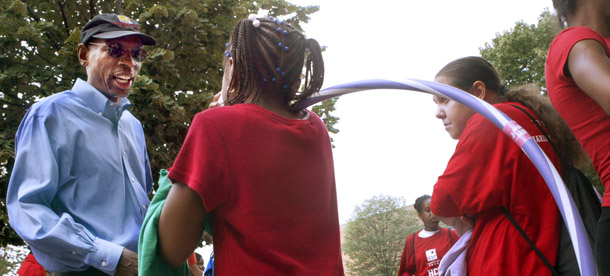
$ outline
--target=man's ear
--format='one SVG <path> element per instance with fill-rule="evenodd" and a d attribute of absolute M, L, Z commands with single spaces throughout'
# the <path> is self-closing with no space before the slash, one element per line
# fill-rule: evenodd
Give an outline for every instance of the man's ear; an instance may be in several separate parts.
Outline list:
<path fill-rule="evenodd" d="M 484 100 L 487 93 L 486 87 L 485 83 L 479 80 L 478 80 L 474 82 L 472 89 L 471 94 L 479 98 Z"/>
<path fill-rule="evenodd" d="M 78 57 L 80 64 L 86 67 L 88 64 L 88 54 L 89 48 L 85 45 L 81 43 L 80 43 L 77 48 Z"/>

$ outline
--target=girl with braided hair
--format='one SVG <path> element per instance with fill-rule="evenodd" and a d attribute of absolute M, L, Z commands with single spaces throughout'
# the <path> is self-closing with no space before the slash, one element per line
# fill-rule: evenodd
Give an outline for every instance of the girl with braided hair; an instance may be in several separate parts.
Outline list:
<path fill-rule="evenodd" d="M 459 140 L 454 153 L 434 187 L 430 209 L 441 221 L 458 229 L 472 228 L 471 240 L 467 252 L 467 270 L 469 275 L 551 275 L 551 271 L 510 221 L 509 216 L 522 228 L 551 265 L 555 266 L 558 254 L 560 231 L 560 216 L 558 208 L 544 180 L 533 164 L 515 142 L 481 115 L 450 99 L 439 96 L 433 96 L 437 107 L 436 117 L 442 120 L 446 130 L 452 138 Z M 581 149 L 568 128 L 544 96 L 530 87 L 508 90 L 501 83 L 500 75 L 490 63 L 479 57 L 466 57 L 450 62 L 437 73 L 435 81 L 459 88 L 493 105 L 525 129 L 540 146 L 559 171 L 563 171 L 559 155 L 570 165 L 580 165 L 584 158 Z M 537 121 L 558 148 L 558 155 L 546 137 L 538 127 Z"/>
<path fill-rule="evenodd" d="M 593 166 L 605 188 L 601 212 L 596 231 L 594 250 L 599 275 L 610 275 L 610 86 L 610 0 L 552 0 L 562 26 L 568 26 L 556 36 L 550 46 L 546 61 L 545 74 L 549 98 L 554 107 L 568 125 L 593 162 Z"/>
<path fill-rule="evenodd" d="M 175 267 L 181 264 L 197 246 L 204 229 L 204 219 L 209 216 L 214 242 L 214 273 L 218 275 L 343 275 L 335 181 L 330 139 L 326 127 L 320 118 L 311 111 L 294 109 L 294 103 L 319 90 L 323 82 L 324 68 L 320 46 L 314 39 L 307 39 L 298 31 L 277 18 L 258 18 L 253 16 L 238 22 L 227 45 L 222 91 L 215 97 L 225 105 L 207 110 L 195 115 L 183 146 L 170 171 L 169 178 L 174 182 L 159 218 L 159 239 L 161 254 L 167 263 Z M 304 70 L 304 91 L 298 90 Z"/>

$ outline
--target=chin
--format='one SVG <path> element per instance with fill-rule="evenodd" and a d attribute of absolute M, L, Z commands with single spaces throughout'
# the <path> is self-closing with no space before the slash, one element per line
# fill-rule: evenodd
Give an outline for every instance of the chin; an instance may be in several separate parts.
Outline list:
<path fill-rule="evenodd" d="M 131 88 L 127 90 L 116 90 L 112 91 L 112 95 L 119 98 L 127 98 L 125 97 L 129 96 Z"/>

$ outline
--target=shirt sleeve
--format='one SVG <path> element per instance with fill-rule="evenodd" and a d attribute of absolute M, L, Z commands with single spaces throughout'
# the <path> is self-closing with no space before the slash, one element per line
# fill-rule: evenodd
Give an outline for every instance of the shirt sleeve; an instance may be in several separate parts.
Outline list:
<path fill-rule="evenodd" d="M 439 178 L 434 187 L 430 207 L 432 212 L 439 216 L 448 217 L 477 214 L 490 208 L 502 206 L 502 197 L 505 193 L 506 188 L 503 179 L 510 179 L 510 170 L 501 168 L 508 162 L 507 143 L 513 143 L 504 133 L 479 114 L 475 114 L 469 120 L 457 146 L 454 154 L 451 158 L 444 173 Z"/>
<path fill-rule="evenodd" d="M 398 276 L 409 276 L 414 275 L 415 269 L 415 265 L 413 255 L 412 256 L 413 250 L 413 240 L 415 232 L 407 237 L 401 258 L 400 266 Z"/>
<path fill-rule="evenodd" d="M 169 177 L 174 181 L 184 183 L 199 194 L 202 199 L 206 212 L 210 213 L 223 203 L 228 201 L 230 196 L 229 192 L 233 190 L 230 186 L 230 166 L 227 155 L 228 151 L 223 139 L 221 127 L 219 126 L 218 117 L 211 117 L 207 116 L 205 111 L 196 115 L 189 129 L 187 136 L 181 149 L 170 171 Z"/>
<path fill-rule="evenodd" d="M 57 130 L 57 125 L 47 126 L 44 119 L 28 113 L 19 128 L 16 139 L 15 164 L 11 177 L 7 193 L 7 207 L 11 226 L 30 246 L 39 263 L 49 270 L 55 272 L 80 271 L 92 266 L 109 274 L 113 274 L 122 253 L 123 247 L 105 240 L 96 237 L 85 226 L 78 223 L 66 212 L 56 211 L 52 209 L 54 197 L 59 188 L 59 171 L 57 159 L 57 150 L 60 146 L 55 144 L 53 130 Z"/>
<path fill-rule="evenodd" d="M 604 39 L 599 34 L 587 27 L 577 26 L 579 27 L 572 27 L 565 30 L 556 36 L 551 44 L 546 62 L 546 71 L 547 78 L 552 78 L 552 81 L 557 80 L 564 80 L 571 79 L 571 77 L 565 75 L 564 68 L 568 61 L 568 58 L 571 50 L 575 44 L 583 40 L 594 40 L 598 42 L 606 48 Z"/>

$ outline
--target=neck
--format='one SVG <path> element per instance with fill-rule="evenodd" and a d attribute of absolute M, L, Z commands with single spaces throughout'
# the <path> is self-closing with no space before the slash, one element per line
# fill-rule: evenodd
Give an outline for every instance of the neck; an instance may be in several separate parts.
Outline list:
<path fill-rule="evenodd" d="M 499 94 L 494 91 L 488 90 L 489 91 L 492 93 L 487 93 L 485 96 L 484 101 L 490 104 L 495 104 L 503 102 L 505 100 Z"/>
<path fill-rule="evenodd" d="M 431 232 L 437 231 L 441 229 L 440 228 L 439 226 L 426 226 L 425 225 L 424 230 Z"/>
<path fill-rule="evenodd" d="M 294 111 L 288 110 L 280 99 L 269 97 L 261 97 L 259 100 L 259 105 L 264 108 L 277 114 L 283 117 L 291 119 L 300 119 L 304 117 L 303 112 L 299 111 Z"/>
<path fill-rule="evenodd" d="M 568 27 L 583 26 L 588 27 L 598 33 L 604 37 L 610 37 L 610 15 L 606 14 L 610 8 L 609 4 L 604 3 L 604 1 L 583 1 L 573 15 L 570 16 L 567 21 Z"/>
<path fill-rule="evenodd" d="M 115 96 L 109 95 L 103 93 L 101 93 L 105 96 L 111 101 L 116 103 L 118 104 L 120 100 L 120 98 Z"/>

